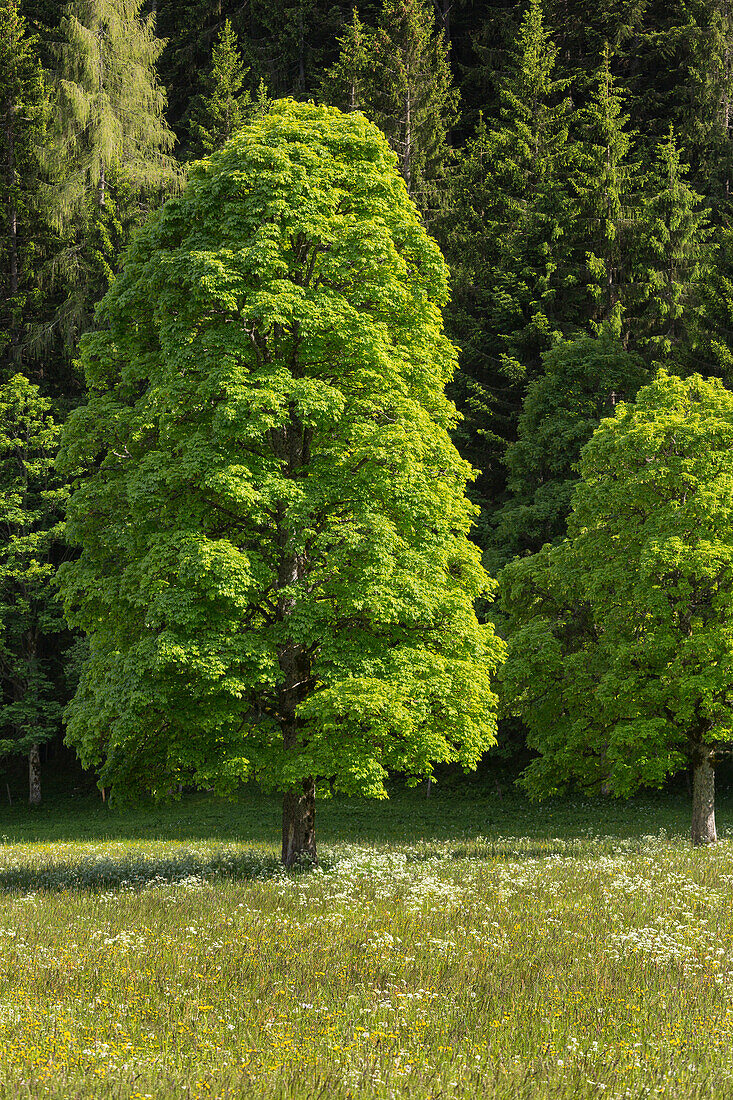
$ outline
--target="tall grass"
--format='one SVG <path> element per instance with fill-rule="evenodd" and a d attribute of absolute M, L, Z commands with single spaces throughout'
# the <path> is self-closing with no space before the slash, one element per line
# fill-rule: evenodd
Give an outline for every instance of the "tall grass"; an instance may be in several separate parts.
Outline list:
<path fill-rule="evenodd" d="M 244 837 L 233 839 L 231 811 L 200 800 L 165 811 L 103 816 L 96 807 L 76 816 L 85 839 L 53 840 L 53 810 L 35 817 L 7 812 L 0 820 L 0 1097 L 244 1097 L 263 1098 L 429 1097 L 552 1098 L 730 1097 L 733 1093 L 733 841 L 724 839 L 714 851 L 692 850 L 682 835 L 651 832 L 652 821 L 683 822 L 687 807 L 671 801 L 532 810 L 523 803 L 447 798 L 423 801 L 412 795 L 384 808 L 344 802 L 326 811 L 321 869 L 288 876 L 258 834 L 266 801 L 239 805 Z M 123 835 L 136 819 L 138 839 Z M 58 835 L 69 834 L 59 810 Z"/>

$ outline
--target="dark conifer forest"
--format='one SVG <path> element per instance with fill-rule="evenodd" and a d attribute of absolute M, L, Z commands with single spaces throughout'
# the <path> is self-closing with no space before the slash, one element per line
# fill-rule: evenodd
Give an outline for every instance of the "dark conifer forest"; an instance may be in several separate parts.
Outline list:
<path fill-rule="evenodd" d="M 95 351 L 116 307 L 133 328 L 139 319 L 121 288 L 106 311 L 95 307 L 120 277 L 127 249 L 168 199 L 183 195 L 202 158 L 215 158 L 243 127 L 260 124 L 284 98 L 361 113 L 385 135 L 422 227 L 438 244 L 451 272 L 443 323 L 458 356 L 446 393 L 461 415 L 450 427 L 452 442 L 474 472 L 466 491 L 475 508 L 471 536 L 493 581 L 465 580 L 480 619 L 509 644 L 500 684 L 499 737 L 481 766 L 542 795 L 570 787 L 625 795 L 689 769 L 695 783 L 699 841 L 714 839 L 704 804 L 721 747 L 730 740 L 729 671 L 703 683 L 705 668 L 730 668 L 726 627 L 732 587 L 728 497 L 730 457 L 733 375 L 733 7 L 725 0 L 365 0 L 72 0 L 0 0 L 0 767 L 30 769 L 30 801 L 41 801 L 44 769 L 70 767 L 62 714 L 76 691 L 78 701 L 98 653 L 74 616 L 62 617 L 57 571 L 71 603 L 83 519 L 65 528 L 66 504 L 83 464 L 114 451 L 117 419 Z M 646 432 L 665 471 L 659 490 L 667 528 L 650 506 L 639 437 Z M 617 607 L 614 569 L 627 607 L 654 608 L 663 591 L 669 599 L 655 632 Z M 170 790 L 209 782 L 181 752 L 171 770 Z M 423 778 L 431 772 L 431 748 L 396 758 L 395 768 Z M 83 758 L 103 786 L 105 755 L 86 741 Z M 481 754 L 475 747 L 432 757 L 473 767 Z M 713 486 L 703 505 L 690 511 L 691 484 Z M 143 366 L 123 399 L 137 409 Z M 79 428 L 96 407 L 97 433 Z M 705 547 L 689 543 L 696 529 L 706 532 Z M 679 439 L 696 416 L 703 427 Z M 463 577 L 469 565 L 447 565 Z"/>

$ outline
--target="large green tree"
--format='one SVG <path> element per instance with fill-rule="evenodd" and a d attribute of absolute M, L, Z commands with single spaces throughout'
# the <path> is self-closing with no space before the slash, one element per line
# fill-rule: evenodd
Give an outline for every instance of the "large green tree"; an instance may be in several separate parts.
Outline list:
<path fill-rule="evenodd" d="M 472 603 L 492 589 L 468 536 L 474 513 L 463 492 L 470 471 L 449 440 L 456 413 L 443 391 L 455 367 L 455 352 L 443 332 L 440 310 L 447 297 L 447 269 L 437 246 L 426 233 L 382 134 L 360 114 L 283 101 L 193 170 L 183 196 L 167 203 L 136 238 L 100 312 L 104 327 L 83 342 L 90 404 L 71 415 L 65 435 L 65 469 L 84 474 L 69 507 L 69 533 L 82 552 L 62 573 L 67 614 L 88 636 L 91 655 L 68 713 L 68 737 L 86 764 L 98 765 L 105 786 L 167 790 L 179 781 L 229 790 L 249 774 L 284 791 L 283 861 L 315 855 L 315 797 L 324 788 L 381 797 L 388 768 L 429 776 L 433 762 L 455 760 L 471 768 L 494 739 L 494 701 L 490 678 L 503 648 L 489 627 L 478 625 Z"/>
<path fill-rule="evenodd" d="M 705 381 L 699 374 L 684 380 L 662 373 L 639 393 L 636 403 L 619 406 L 614 417 L 604 420 L 583 452 L 567 540 L 507 567 L 502 576 L 503 604 L 512 634 L 505 686 L 508 707 L 523 717 L 538 755 L 525 774 L 525 785 L 536 795 L 551 794 L 573 782 L 588 790 L 603 786 L 624 797 L 643 786 L 660 786 L 680 768 L 690 767 L 693 775 L 692 839 L 697 845 L 715 841 L 714 767 L 733 742 L 733 625 L 733 396 L 719 380 Z"/>

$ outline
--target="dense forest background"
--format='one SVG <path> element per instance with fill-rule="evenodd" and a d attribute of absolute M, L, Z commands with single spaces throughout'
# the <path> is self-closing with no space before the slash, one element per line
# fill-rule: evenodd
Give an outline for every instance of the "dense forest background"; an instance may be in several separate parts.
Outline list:
<path fill-rule="evenodd" d="M 39 801 L 42 759 L 64 762 L 62 716 L 85 645 L 66 628 L 55 594 L 54 570 L 69 553 L 63 534 L 64 485 L 53 464 L 61 423 L 85 395 L 77 358 L 80 337 L 95 326 L 94 308 L 120 270 L 126 244 L 149 212 L 183 185 L 187 164 L 221 146 L 236 128 L 286 95 L 361 111 L 384 129 L 408 189 L 452 267 L 453 292 L 446 320 L 461 357 L 451 394 L 463 415 L 455 442 L 479 473 L 472 490 L 481 513 L 475 533 L 491 573 L 563 536 L 580 452 L 600 421 L 664 368 L 683 377 L 695 372 L 733 384 L 733 267 L 731 119 L 733 12 L 727 0 L 546 0 L 546 4 L 458 0 L 366 0 L 359 8 L 326 0 L 156 0 L 75 0 L 66 6 L 45 0 L 0 0 L 0 682 L 0 748 L 9 769 L 30 760 L 32 801 Z M 521 724 L 506 718 L 493 766 L 515 774 L 528 760 Z"/>

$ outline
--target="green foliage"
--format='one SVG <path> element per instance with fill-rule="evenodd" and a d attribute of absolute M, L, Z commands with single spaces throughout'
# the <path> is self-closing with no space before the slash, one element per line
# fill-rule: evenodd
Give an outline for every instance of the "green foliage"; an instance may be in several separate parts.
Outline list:
<path fill-rule="evenodd" d="M 588 269 L 588 289 L 595 303 L 590 325 L 597 332 L 602 325 L 611 325 L 616 332 L 620 331 L 627 296 L 629 236 L 629 207 L 632 201 L 634 173 L 629 161 L 631 150 L 631 137 L 627 129 L 629 117 L 624 110 L 624 98 L 618 91 L 611 68 L 611 53 L 606 44 L 601 65 L 594 75 L 592 91 L 583 114 L 583 139 L 580 144 L 575 184 L 580 216 L 576 225 L 577 246 L 585 253 Z"/>
<path fill-rule="evenodd" d="M 457 94 L 453 85 L 443 32 L 435 32 L 433 7 L 429 0 L 385 0 L 370 50 L 370 83 L 367 94 L 368 113 L 386 135 L 398 158 L 398 163 L 409 193 L 424 212 L 435 206 L 435 182 L 443 170 L 448 153 L 447 136 L 457 117 Z"/>
<path fill-rule="evenodd" d="M 657 145 L 657 153 L 644 185 L 635 230 L 632 258 L 633 284 L 630 299 L 630 310 L 634 319 L 630 337 L 650 363 L 679 359 L 697 343 L 701 322 L 702 285 L 711 256 L 706 246 L 711 233 L 707 212 L 703 206 L 703 197 L 692 189 L 687 180 L 688 170 L 681 160 L 679 147 L 671 128 L 667 139 Z"/>
<path fill-rule="evenodd" d="M 37 295 L 35 283 L 39 230 L 38 221 L 38 194 L 40 183 L 39 157 L 44 139 L 47 119 L 47 96 L 35 38 L 29 35 L 17 0 L 0 0 L 0 371 L 5 378 L 20 358 L 22 341 Z"/>
<path fill-rule="evenodd" d="M 436 32 L 433 6 L 426 0 L 385 0 L 375 31 L 366 30 L 354 9 L 352 20 L 339 40 L 340 54 L 323 82 L 322 91 L 327 100 L 346 110 L 361 109 L 381 128 L 397 155 L 399 167 L 409 193 L 426 216 L 435 210 L 438 198 L 437 185 L 443 174 L 448 157 L 448 135 L 457 118 L 458 95 L 453 85 L 444 33 Z"/>
<path fill-rule="evenodd" d="M 212 51 L 212 64 L 208 90 L 194 105 L 189 125 L 191 133 L 190 151 L 194 157 L 205 156 L 222 147 L 226 142 L 245 122 L 254 109 L 251 93 L 244 87 L 248 70 L 243 65 L 236 37 L 230 21 L 226 19 Z"/>
<path fill-rule="evenodd" d="M 570 509 L 570 501 L 577 482 L 576 466 L 583 446 L 587 443 L 604 415 L 611 415 L 616 404 L 634 397 L 645 376 L 644 365 L 639 356 L 627 351 L 610 331 L 604 330 L 598 337 L 582 336 L 556 345 L 543 356 L 543 374 L 529 384 L 518 426 L 518 439 L 507 448 L 509 502 L 497 513 L 492 541 L 498 564 L 503 564 L 514 556 L 536 551 L 546 542 L 555 541 L 565 534 L 565 522 Z"/>
<path fill-rule="evenodd" d="M 47 198 L 49 219 L 63 237 L 53 264 L 65 287 L 65 299 L 53 322 L 64 331 L 67 344 L 74 348 L 81 332 L 91 326 L 94 305 L 108 287 L 118 264 L 120 246 L 165 189 L 175 186 L 176 168 L 169 154 L 175 139 L 165 120 L 166 96 L 157 79 L 155 67 L 164 45 L 155 35 L 155 14 L 139 15 L 143 0 L 72 0 L 65 9 L 60 28 L 59 63 L 52 137 L 48 158 L 52 179 Z"/>
<path fill-rule="evenodd" d="M 475 619 L 473 601 L 492 587 L 467 536 L 475 513 L 463 494 L 470 471 L 449 440 L 456 413 L 442 392 L 455 366 L 455 352 L 443 333 L 440 309 L 447 297 L 447 271 L 439 250 L 423 228 L 382 135 L 363 116 L 284 100 L 194 168 L 182 198 L 169 201 L 136 238 L 99 314 L 105 328 L 86 337 L 83 350 L 90 404 L 71 415 L 64 437 L 64 469 L 83 475 L 69 506 L 69 532 L 82 554 L 62 570 L 67 614 L 89 637 L 90 657 L 68 715 L 68 736 L 87 764 L 101 765 L 101 781 L 121 791 L 148 787 L 162 794 L 177 780 L 229 791 L 248 773 L 285 790 L 310 775 L 338 790 L 382 796 L 387 768 L 428 775 L 434 761 L 453 760 L 471 768 L 494 739 L 494 698 L 489 679 L 502 653 L 501 643 Z"/>
<path fill-rule="evenodd" d="M 717 380 L 705 381 L 698 375 L 683 381 L 663 373 L 640 392 L 635 405 L 620 405 L 612 419 L 604 420 L 583 453 L 567 541 L 506 567 L 502 577 L 503 604 L 512 632 L 505 682 L 507 706 L 523 717 L 539 755 L 526 772 L 524 782 L 535 795 L 549 794 L 574 782 L 590 789 L 605 784 L 616 794 L 627 795 L 642 786 L 661 786 L 668 777 L 695 760 L 701 749 L 718 753 L 733 741 L 730 700 L 733 683 L 733 633 L 730 626 L 733 597 L 733 397 Z"/>
<path fill-rule="evenodd" d="M 358 12 L 354 7 L 351 21 L 346 27 L 342 36 L 338 37 L 339 55 L 335 63 L 325 74 L 321 91 L 324 101 L 346 111 L 365 110 L 368 97 L 370 54 L 372 47 L 372 33 L 362 25 Z"/>
<path fill-rule="evenodd" d="M 462 450 L 484 474 L 480 487 L 490 498 L 503 484 L 503 451 L 514 433 L 526 381 L 540 370 L 542 353 L 573 328 L 575 288 L 581 285 L 581 268 L 566 256 L 576 214 L 566 183 L 577 153 L 569 133 L 573 113 L 566 80 L 555 77 L 557 52 L 543 20 L 540 0 L 532 0 L 523 19 L 500 89 L 500 117 L 494 129 L 481 122 L 474 138 L 469 141 L 455 181 L 445 227 L 448 255 L 457 275 L 451 323 L 462 348 L 461 408 L 466 417 Z"/>
<path fill-rule="evenodd" d="M 29 752 L 32 746 L 50 740 L 59 732 L 61 721 L 59 650 L 67 630 L 56 594 L 55 579 L 56 567 L 63 545 L 63 511 L 68 489 L 53 467 L 61 428 L 52 419 L 49 401 L 41 397 L 37 388 L 19 374 L 0 387 L 0 501 L 2 538 L 0 545 L 0 754 Z"/>

